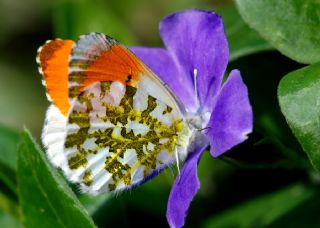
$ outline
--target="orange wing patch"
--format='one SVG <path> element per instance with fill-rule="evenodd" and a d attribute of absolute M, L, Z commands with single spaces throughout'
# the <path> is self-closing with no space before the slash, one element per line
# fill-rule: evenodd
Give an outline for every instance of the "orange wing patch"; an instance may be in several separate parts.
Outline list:
<path fill-rule="evenodd" d="M 145 72 L 146 70 L 143 64 L 129 50 L 117 44 L 113 44 L 110 49 L 105 52 L 94 61 L 92 65 L 89 66 L 87 73 L 87 77 L 84 82 L 85 87 L 95 82 L 104 81 L 117 81 L 121 82 L 130 86 L 136 87 L 138 82 L 139 74 Z"/>
<path fill-rule="evenodd" d="M 53 40 L 55 41 L 50 41 L 44 45 L 39 49 L 38 56 L 37 60 L 40 67 L 40 72 L 43 76 L 43 77 L 48 94 L 52 100 L 52 102 L 56 105 L 63 115 L 67 116 L 70 106 L 68 98 L 68 75 L 69 61 L 69 57 L 71 53 L 74 42 L 70 40 Z"/>
<path fill-rule="evenodd" d="M 117 81 L 130 86 L 136 87 L 138 83 L 139 77 L 141 74 L 145 74 L 149 71 L 144 64 L 132 53 L 128 49 L 112 38 L 100 33 L 91 33 L 86 35 L 81 36 L 74 46 L 72 50 L 69 66 L 69 97 L 72 98 L 76 97 L 93 83 L 105 81 Z"/>

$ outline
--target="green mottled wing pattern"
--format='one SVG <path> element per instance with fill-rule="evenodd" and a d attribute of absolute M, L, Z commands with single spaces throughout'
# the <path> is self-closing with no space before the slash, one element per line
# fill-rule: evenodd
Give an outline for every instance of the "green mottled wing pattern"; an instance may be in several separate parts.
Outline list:
<path fill-rule="evenodd" d="M 73 101 L 72 108 L 67 123 L 67 132 L 64 146 L 64 150 L 67 157 L 67 176 L 75 182 L 81 183 L 84 191 L 93 192 L 122 190 L 138 184 L 150 175 L 175 162 L 175 153 L 179 150 L 185 150 L 186 146 L 182 136 L 188 135 L 188 129 L 179 111 L 147 93 L 144 89 L 124 85 L 118 82 L 99 82 L 89 87 Z"/>

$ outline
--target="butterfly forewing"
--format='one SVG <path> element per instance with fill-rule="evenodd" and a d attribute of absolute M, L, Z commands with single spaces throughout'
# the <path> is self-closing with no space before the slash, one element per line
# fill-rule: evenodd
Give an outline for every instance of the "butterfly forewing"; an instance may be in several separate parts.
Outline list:
<path fill-rule="evenodd" d="M 69 63 L 69 97 L 72 98 L 76 97 L 88 86 L 95 82 L 104 81 L 119 81 L 129 85 L 136 85 L 138 78 L 138 74 L 145 71 L 143 64 L 127 49 L 115 40 L 100 33 L 91 33 L 87 35 L 82 35 L 73 47 Z"/>

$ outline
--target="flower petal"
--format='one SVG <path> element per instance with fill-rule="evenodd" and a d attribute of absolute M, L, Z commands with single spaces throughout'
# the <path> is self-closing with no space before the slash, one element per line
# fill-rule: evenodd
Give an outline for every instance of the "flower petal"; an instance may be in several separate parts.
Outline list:
<path fill-rule="evenodd" d="M 189 95 L 193 100 L 192 105 L 188 104 L 187 109 L 194 111 L 199 107 L 195 98 L 194 91 L 194 77 L 195 69 L 197 72 L 197 80 L 198 96 L 200 101 L 200 105 L 207 111 L 212 111 L 215 100 L 213 99 L 218 93 L 228 61 L 229 53 L 228 45 L 224 30 L 222 19 L 214 13 L 209 11 L 195 10 L 186 11 L 175 13 L 164 18 L 160 25 L 160 33 L 167 49 L 179 67 L 179 73 L 184 75 L 185 81 L 181 86 L 193 89 Z"/>
<path fill-rule="evenodd" d="M 192 153 L 187 159 L 181 171 L 181 175 L 176 178 L 170 193 L 167 208 L 167 215 L 166 213 L 168 224 L 169 222 L 170 227 L 182 227 L 184 224 L 188 209 L 193 198 L 197 192 L 200 186 L 200 183 L 197 174 L 197 166 L 200 159 L 207 146 L 199 148 Z"/>
<path fill-rule="evenodd" d="M 217 157 L 231 148 L 247 139 L 247 135 L 252 131 L 253 123 L 253 115 L 251 106 L 249 101 L 247 89 L 241 78 L 240 72 L 237 70 L 233 70 L 221 90 L 215 107 L 208 124 L 209 129 L 206 134 L 210 142 L 212 156 Z"/>
<path fill-rule="evenodd" d="M 129 49 L 135 54 L 158 76 L 171 88 L 184 105 L 192 104 L 193 100 L 193 96 L 190 96 L 190 91 L 184 86 L 185 82 L 184 74 L 180 74 L 174 61 L 168 51 L 162 48 L 153 48 L 137 47 L 133 47 Z"/>

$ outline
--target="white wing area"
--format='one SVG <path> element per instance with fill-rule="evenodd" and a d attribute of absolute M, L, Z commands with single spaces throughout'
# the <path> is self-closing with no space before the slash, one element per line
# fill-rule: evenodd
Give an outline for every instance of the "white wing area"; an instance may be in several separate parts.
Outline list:
<path fill-rule="evenodd" d="M 57 167 L 61 168 L 68 179 L 72 182 L 79 183 L 79 179 L 77 176 L 77 172 L 72 171 L 69 167 L 68 162 L 66 150 L 64 148 L 65 140 L 67 132 L 67 117 L 63 116 L 57 107 L 53 104 L 49 106 L 49 107 L 46 113 L 46 117 L 45 122 L 42 133 L 42 142 L 46 150 L 47 155 L 52 164 Z"/>
<path fill-rule="evenodd" d="M 138 85 L 138 89 L 140 89 L 145 92 L 144 93 L 152 96 L 173 108 L 177 111 L 179 116 L 180 115 L 184 118 L 185 114 L 186 116 L 186 111 L 180 100 L 179 100 L 167 85 L 162 81 L 149 69 L 149 74 L 141 75 L 140 77 L 140 81 Z M 147 66 L 146 67 L 148 70 Z"/>
<path fill-rule="evenodd" d="M 46 149 L 46 153 L 50 160 L 55 166 L 60 167 L 67 164 L 67 160 L 65 155 L 63 151 L 66 134 L 66 130 L 67 118 L 61 114 L 61 113 L 52 103 L 49 107 L 46 113 L 46 117 L 45 122 L 42 133 L 42 142 Z"/>

